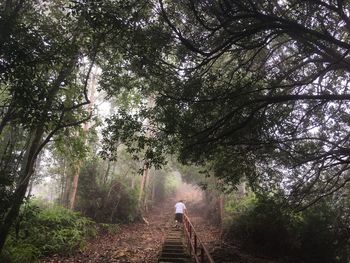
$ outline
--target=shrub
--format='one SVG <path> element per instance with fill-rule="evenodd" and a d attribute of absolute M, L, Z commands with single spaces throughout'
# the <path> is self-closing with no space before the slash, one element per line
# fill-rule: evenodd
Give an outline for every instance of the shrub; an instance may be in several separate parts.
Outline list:
<path fill-rule="evenodd" d="M 336 262 L 348 263 L 350 259 L 350 233 L 349 216 L 344 213 L 339 213 L 339 208 L 327 202 L 322 202 L 317 205 L 303 212 L 301 221 L 296 231 L 299 235 L 300 241 L 300 249 L 299 253 L 304 260 L 311 263 L 315 262 L 325 262 L 329 263 Z"/>
<path fill-rule="evenodd" d="M 270 200 L 259 200 L 259 199 L 250 203 L 250 207 L 242 210 L 242 214 L 238 215 L 234 221 L 230 231 L 233 235 L 233 236 L 241 241 L 243 246 L 257 253 L 262 253 L 281 256 L 286 254 L 294 245 L 292 241 L 293 237 L 290 236 L 289 229 L 292 224 L 291 220 L 287 214 L 283 213 L 281 209 L 278 208 L 278 204 Z"/>
<path fill-rule="evenodd" d="M 108 187 L 99 187 L 95 185 L 85 185 L 85 188 L 79 188 L 79 194 L 80 198 L 78 204 L 79 209 L 83 211 L 85 215 L 99 223 L 111 223 L 113 224 L 123 222 L 132 222 L 137 215 L 137 192 L 129 187 L 116 180 L 113 180 Z"/>
<path fill-rule="evenodd" d="M 37 248 L 33 245 L 26 243 L 19 242 L 15 241 L 11 235 L 6 242 L 5 247 L 3 253 L 0 258 L 0 262 L 22 263 L 25 262 L 35 262 L 37 259 L 41 254 L 38 248 Z"/>
<path fill-rule="evenodd" d="M 77 208 L 86 216 L 99 223 L 111 223 L 128 222 L 133 221 L 136 217 L 138 212 L 137 209 L 137 191 L 126 184 L 122 180 L 115 178 L 104 183 L 100 183 L 98 165 L 102 165 L 96 159 L 82 167 L 81 174 L 79 180 Z"/>
<path fill-rule="evenodd" d="M 80 214 L 58 206 L 54 206 L 50 208 L 45 208 L 36 202 L 31 202 L 23 205 L 18 221 L 12 230 L 4 248 L 4 254 L 11 259 L 11 262 L 31 262 L 40 256 L 44 256 L 56 253 L 63 254 L 67 254 L 82 246 L 87 238 L 96 235 L 96 228 L 94 222 L 80 215 Z"/>
<path fill-rule="evenodd" d="M 308 210 L 298 213 L 285 209 L 284 210 L 277 200 L 272 198 L 260 198 L 252 202 L 238 213 L 231 209 L 231 215 L 235 213 L 234 220 L 230 227 L 227 238 L 236 239 L 240 242 L 243 247 L 255 253 L 278 257 L 283 257 L 292 262 L 323 263 L 348 263 L 350 254 L 350 227 L 347 221 L 343 222 L 348 216 L 345 211 L 339 211 L 340 208 L 333 205 L 325 201 L 316 205 Z"/>

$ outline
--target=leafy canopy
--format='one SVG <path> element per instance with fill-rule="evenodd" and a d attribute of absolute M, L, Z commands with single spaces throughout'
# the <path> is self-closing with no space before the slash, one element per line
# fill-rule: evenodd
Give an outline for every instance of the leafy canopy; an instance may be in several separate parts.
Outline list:
<path fill-rule="evenodd" d="M 210 160 L 227 168 L 216 171 L 221 176 L 235 180 L 236 176 L 246 175 L 257 189 L 262 188 L 276 194 L 283 193 L 298 206 L 309 204 L 342 188 L 349 180 L 349 110 L 349 37 L 350 28 L 349 5 L 348 1 L 224 1 L 185 0 L 179 1 L 161 1 L 149 1 L 153 6 L 144 23 L 133 28 L 133 45 L 129 47 L 128 53 L 133 59 L 124 61 L 122 65 L 113 64 L 116 74 L 128 76 L 125 84 L 117 85 L 103 72 L 104 85 L 112 92 L 123 88 L 128 89 L 128 84 L 141 80 L 137 86 L 140 93 L 150 98 L 150 92 L 156 105 L 137 112 L 118 114 L 112 118 L 110 127 L 108 136 L 116 135 L 115 140 L 126 138 L 135 142 L 130 149 L 146 148 L 154 154 L 147 156 L 156 163 L 161 160 L 159 154 L 176 150 L 183 162 L 202 164 Z M 145 129 L 152 132 L 152 137 L 147 139 Z M 125 131 L 134 136 L 124 136 Z M 112 72 L 109 64 L 108 73 Z"/>

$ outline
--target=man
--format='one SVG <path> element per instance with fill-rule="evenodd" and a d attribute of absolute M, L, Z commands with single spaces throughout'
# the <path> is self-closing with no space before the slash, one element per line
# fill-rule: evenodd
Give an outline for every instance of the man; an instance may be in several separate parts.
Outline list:
<path fill-rule="evenodd" d="M 176 227 L 180 226 L 178 224 L 178 223 L 182 224 L 183 220 L 183 215 L 186 210 L 186 207 L 184 203 L 183 204 L 183 200 L 179 200 L 175 205 L 175 217 Z"/>

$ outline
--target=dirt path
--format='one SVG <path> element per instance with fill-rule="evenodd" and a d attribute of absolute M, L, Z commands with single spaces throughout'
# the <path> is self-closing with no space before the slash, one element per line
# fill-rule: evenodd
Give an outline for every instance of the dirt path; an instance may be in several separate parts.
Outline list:
<path fill-rule="evenodd" d="M 148 263 L 157 262 L 157 258 L 166 233 L 171 226 L 173 215 L 173 207 L 174 199 L 168 199 L 167 201 L 152 209 L 145 217 L 149 223 L 139 222 L 125 225 L 121 225 L 121 229 L 117 233 L 113 234 L 100 236 L 95 239 L 90 241 L 84 249 L 69 257 L 55 256 L 42 260 L 41 263 L 69 263 L 73 262 L 96 263 L 102 263 L 143 262 Z"/>
<path fill-rule="evenodd" d="M 174 209 L 174 205 L 178 199 L 184 199 L 190 203 L 201 201 L 201 194 L 199 190 L 195 191 L 190 187 L 185 187 L 181 191 L 177 192 L 173 198 L 170 198 L 154 207 L 145 217 L 149 223 L 139 222 L 122 225 L 120 229 L 117 233 L 113 234 L 102 235 L 88 242 L 84 249 L 78 251 L 74 255 L 65 257 L 57 255 L 41 260 L 41 263 L 74 263 L 78 262 L 91 263 L 120 263 L 124 262 L 137 263 L 150 263 L 157 262 L 158 255 L 161 249 L 166 234 L 173 225 Z M 205 235 L 205 240 L 213 241 L 216 237 L 208 231 L 209 227 L 201 218 L 200 216 L 196 216 L 196 224 L 203 225 L 200 230 Z"/>
<path fill-rule="evenodd" d="M 84 249 L 69 257 L 55 256 L 42 260 L 41 263 L 118 263 L 151 263 L 156 262 L 164 240 L 165 236 L 173 225 L 174 209 L 174 205 L 177 200 L 184 199 L 192 222 L 200 238 L 205 244 L 214 258 L 216 263 L 274 263 L 274 261 L 253 257 L 242 252 L 239 247 L 232 244 L 227 244 L 220 241 L 220 227 L 212 224 L 205 217 L 205 203 L 203 207 L 201 191 L 189 185 L 181 190 L 177 192 L 174 198 L 171 198 L 153 208 L 145 217 L 149 223 L 138 222 L 130 224 L 121 225 L 120 230 L 116 234 L 103 235 L 91 240 Z"/>

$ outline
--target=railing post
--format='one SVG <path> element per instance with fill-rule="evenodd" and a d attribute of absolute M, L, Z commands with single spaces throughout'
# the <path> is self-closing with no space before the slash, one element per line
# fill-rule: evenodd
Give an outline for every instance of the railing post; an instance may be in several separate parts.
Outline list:
<path fill-rule="evenodd" d="M 196 256 L 197 252 L 197 236 L 198 235 L 194 234 L 194 253 Z"/>
<path fill-rule="evenodd" d="M 214 262 L 205 246 L 197 235 L 196 231 L 189 219 L 187 215 L 185 215 L 184 218 L 184 230 L 188 243 L 188 247 L 190 256 L 194 256 L 196 263 L 206 263 L 204 262 L 214 263 Z"/>
<path fill-rule="evenodd" d="M 192 241 L 192 237 L 191 239 L 192 233 L 192 227 L 193 226 L 189 225 L 189 242 L 191 245 Z M 189 248 L 190 256 L 192 255 L 192 247 L 190 244 Z"/>
<path fill-rule="evenodd" d="M 189 234 L 191 241 L 192 239 L 192 227 L 190 225 L 189 230 Z"/>

